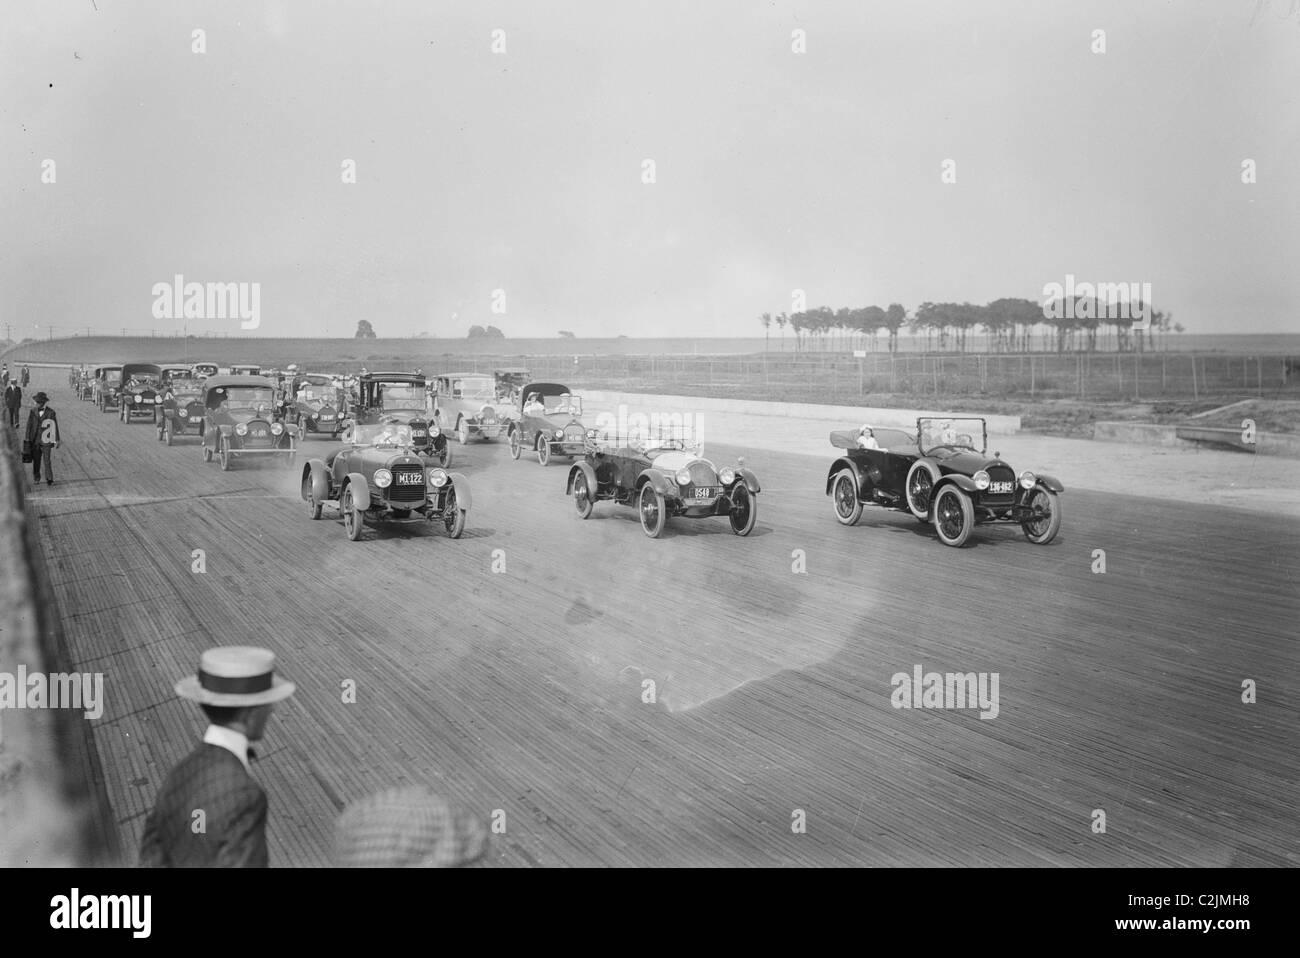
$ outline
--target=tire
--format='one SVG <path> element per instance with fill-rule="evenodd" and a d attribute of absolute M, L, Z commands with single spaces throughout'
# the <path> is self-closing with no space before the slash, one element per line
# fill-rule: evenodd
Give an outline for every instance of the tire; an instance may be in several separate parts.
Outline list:
<path fill-rule="evenodd" d="M 593 511 L 594 505 L 585 473 L 579 472 L 574 479 L 573 495 L 576 509 L 580 519 L 588 519 Z"/>
<path fill-rule="evenodd" d="M 513 459 L 518 460 L 521 455 L 521 447 L 518 430 L 511 430 L 508 437 L 510 454 Z"/>
<path fill-rule="evenodd" d="M 463 423 L 458 426 L 456 431 L 458 440 L 461 445 L 467 445 L 470 441 L 470 436 L 469 429 Z"/>
<path fill-rule="evenodd" d="M 550 442 L 544 433 L 539 433 L 536 443 L 536 451 L 539 464 L 544 467 L 548 466 L 551 459 Z"/>
<path fill-rule="evenodd" d="M 435 458 L 437 458 L 442 468 L 446 469 L 451 467 L 453 456 L 451 444 L 445 442 L 443 448 L 440 452 L 435 452 Z"/>
<path fill-rule="evenodd" d="M 655 490 L 652 483 L 646 482 L 642 487 L 639 498 L 638 511 L 643 531 L 649 538 L 659 538 L 665 526 L 667 517 L 665 497 Z"/>
<path fill-rule="evenodd" d="M 231 457 L 228 442 L 223 438 L 220 442 L 219 456 L 220 466 L 222 471 L 229 471 L 231 467 Z"/>
<path fill-rule="evenodd" d="M 454 485 L 449 488 L 445 499 L 443 520 L 450 539 L 459 539 L 463 534 L 466 523 L 466 512 L 458 507 L 456 497 Z"/>
<path fill-rule="evenodd" d="M 739 479 L 733 487 L 732 498 L 732 508 L 729 514 L 729 520 L 733 533 L 739 536 L 748 536 L 753 529 L 756 521 L 757 505 L 754 495 L 748 489 L 743 479 Z"/>
<path fill-rule="evenodd" d="M 1025 506 L 1036 506 L 1038 511 L 1048 511 L 1046 518 L 1021 522 L 1022 528 L 1027 539 L 1034 544 L 1045 545 L 1053 540 L 1059 532 L 1062 520 L 1062 515 L 1060 499 L 1058 493 L 1038 484 L 1028 494 L 1025 499 Z"/>
<path fill-rule="evenodd" d="M 202 446 L 202 458 L 205 463 L 211 462 L 213 458 L 213 452 L 212 447 L 208 446 L 205 441 Z"/>
<path fill-rule="evenodd" d="M 969 496 L 954 485 L 946 485 L 940 489 L 934 500 L 934 525 L 941 541 L 946 545 L 956 548 L 962 547 L 968 539 L 975 525 L 974 507 Z"/>
<path fill-rule="evenodd" d="M 933 500 L 933 479 L 928 469 L 919 461 L 912 465 L 908 473 L 905 484 L 905 497 L 907 504 L 913 515 L 923 522 L 927 522 L 932 518 Z"/>
<path fill-rule="evenodd" d="M 173 432 L 169 425 L 164 424 L 163 429 L 163 441 L 167 446 L 171 446 L 173 443 Z"/>
<path fill-rule="evenodd" d="M 864 506 L 859 497 L 857 477 L 851 468 L 845 468 L 835 475 L 832 485 L 832 504 L 837 519 L 842 525 L 853 526 L 858 522 L 862 514 Z"/>
<path fill-rule="evenodd" d="M 356 541 L 360 539 L 364 528 L 364 522 L 362 512 L 357 506 L 350 486 L 344 490 L 340 507 L 346 534 L 349 540 Z"/>
<path fill-rule="evenodd" d="M 312 492 L 309 489 L 307 499 L 310 520 L 318 520 L 322 517 L 323 508 L 322 504 L 316 500 Z"/>

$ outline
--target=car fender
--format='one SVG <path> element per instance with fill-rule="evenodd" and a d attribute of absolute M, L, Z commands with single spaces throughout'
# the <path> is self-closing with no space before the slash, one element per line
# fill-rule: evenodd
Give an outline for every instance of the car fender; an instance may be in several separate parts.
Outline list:
<path fill-rule="evenodd" d="M 456 492 L 456 499 L 458 511 L 467 512 L 472 506 L 472 496 L 466 475 L 456 472 L 448 473 L 449 479 Z"/>
<path fill-rule="evenodd" d="M 1064 491 L 1064 486 L 1057 478 L 1047 475 L 1036 474 L 1037 484 L 1041 484 L 1051 491 L 1059 493 Z"/>
<path fill-rule="evenodd" d="M 579 473 L 585 474 L 588 488 L 594 497 L 597 487 L 597 482 L 594 469 L 587 461 L 581 461 L 574 464 L 569 471 L 566 487 L 566 495 L 572 495 L 576 478 Z"/>
<path fill-rule="evenodd" d="M 750 493 L 756 494 L 760 492 L 761 488 L 755 475 L 749 468 L 742 468 L 736 470 L 737 475 L 743 478 L 746 485 Z"/>
<path fill-rule="evenodd" d="M 949 474 L 936 481 L 933 488 L 932 501 L 938 494 L 939 490 L 946 486 L 953 485 L 969 495 L 976 495 L 980 491 L 972 478 L 960 474 Z"/>
<path fill-rule="evenodd" d="M 828 472 L 826 483 L 826 494 L 830 496 L 833 492 L 833 486 L 835 477 L 846 468 L 851 470 L 855 476 L 858 491 L 860 495 L 863 487 L 863 475 L 857 464 L 851 459 L 847 457 L 841 457 L 833 462 Z"/>
<path fill-rule="evenodd" d="M 306 501 L 309 493 L 318 503 L 330 500 L 329 489 L 329 478 L 328 471 L 323 461 L 319 459 L 311 459 L 304 466 L 302 477 L 302 498 Z"/>
<path fill-rule="evenodd" d="M 352 472 L 347 475 L 340 490 L 340 501 L 342 497 L 343 488 L 354 487 L 354 499 L 358 508 L 363 511 L 368 510 L 371 506 L 369 485 L 362 473 Z"/>
<path fill-rule="evenodd" d="M 649 482 L 655 490 L 666 497 L 677 497 L 678 493 L 676 483 L 670 480 L 670 477 L 660 470 L 652 468 L 647 468 L 641 472 L 637 479 L 638 491 L 645 482 Z"/>

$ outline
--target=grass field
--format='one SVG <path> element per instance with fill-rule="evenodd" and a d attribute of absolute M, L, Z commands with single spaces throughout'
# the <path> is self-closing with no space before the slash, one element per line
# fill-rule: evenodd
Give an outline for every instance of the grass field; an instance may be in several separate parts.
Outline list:
<path fill-rule="evenodd" d="M 702 349 L 727 344 L 726 340 L 507 340 L 82 337 L 26 343 L 5 352 L 2 358 L 12 365 L 23 361 L 69 363 L 117 360 L 257 362 L 274 367 L 297 363 L 308 370 L 421 369 L 426 373 L 488 370 L 501 365 L 527 365 L 536 379 L 566 382 L 576 389 L 610 389 L 634 392 L 902 408 L 943 406 L 952 410 L 1020 415 L 1025 428 L 1063 436 L 1088 436 L 1095 421 L 1125 419 L 1153 422 L 1182 422 L 1191 415 L 1249 398 L 1257 401 L 1256 416 L 1260 430 L 1295 432 L 1300 398 L 1300 371 L 1288 373 L 1288 360 L 1282 355 L 1164 352 L 1113 354 L 1028 354 L 956 355 L 871 353 L 862 361 L 840 353 L 792 352 L 695 354 L 681 351 L 685 342 Z M 646 354 L 638 350 L 657 345 L 677 351 Z"/>

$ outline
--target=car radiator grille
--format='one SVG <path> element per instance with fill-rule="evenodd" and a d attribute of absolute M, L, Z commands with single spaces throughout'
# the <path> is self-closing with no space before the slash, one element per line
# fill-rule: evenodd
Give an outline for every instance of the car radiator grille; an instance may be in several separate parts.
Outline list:
<path fill-rule="evenodd" d="M 707 486 L 714 486 L 720 483 L 716 472 L 708 463 L 697 461 L 689 465 L 691 485 L 696 487 Z"/>
<path fill-rule="evenodd" d="M 416 485 L 400 485 L 394 484 L 389 487 L 388 492 L 389 501 L 395 503 L 418 504 L 423 502 L 426 495 L 423 483 Z"/>

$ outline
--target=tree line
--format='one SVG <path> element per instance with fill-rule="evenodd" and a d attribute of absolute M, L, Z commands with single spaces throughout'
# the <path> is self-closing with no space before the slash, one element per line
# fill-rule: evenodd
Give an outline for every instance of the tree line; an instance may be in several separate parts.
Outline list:
<path fill-rule="evenodd" d="M 832 309 L 826 306 L 793 313 L 763 313 L 758 317 L 769 340 L 774 323 L 783 342 L 787 326 L 794 334 L 796 350 L 847 350 L 869 344 L 875 350 L 878 335 L 885 334 L 888 352 L 897 353 L 899 332 L 905 328 L 913 337 L 925 336 L 927 350 L 966 352 L 970 333 L 979 329 L 988 337 L 988 352 L 1030 352 L 1036 339 L 1041 350 L 1096 352 L 1111 346 L 1118 352 L 1156 349 L 1157 335 L 1164 337 L 1171 331 L 1182 333 L 1185 327 L 1173 321 L 1172 313 L 1151 309 L 1148 330 L 1133 330 L 1134 318 L 1110 315 L 1106 302 L 1075 297 L 1071 308 L 1050 309 L 1055 318 L 1049 318 L 1041 302 L 1006 297 L 986 304 L 923 302 L 910 316 L 901 304 Z M 1142 304 L 1137 303 L 1128 317 L 1142 314 Z M 1113 336 L 1105 336 L 1106 327 L 1113 328 Z"/>

